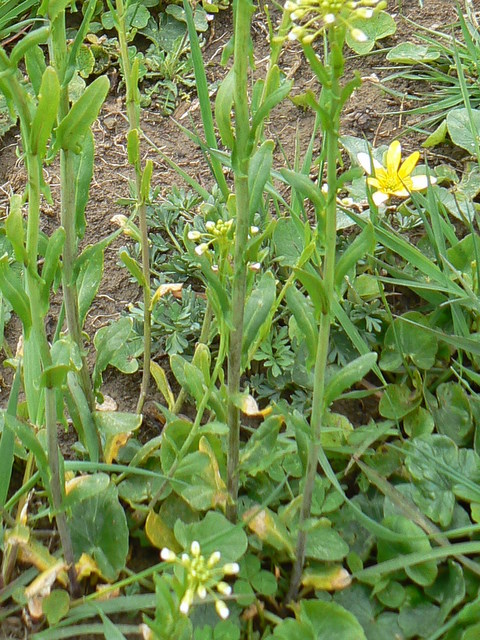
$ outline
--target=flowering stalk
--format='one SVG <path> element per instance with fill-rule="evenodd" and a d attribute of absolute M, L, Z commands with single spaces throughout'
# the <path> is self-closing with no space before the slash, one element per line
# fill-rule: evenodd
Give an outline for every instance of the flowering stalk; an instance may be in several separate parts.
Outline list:
<path fill-rule="evenodd" d="M 24 344 L 22 361 L 25 393 L 30 421 L 36 427 L 46 426 L 47 438 L 47 451 L 50 474 L 49 482 L 46 488 L 55 516 L 65 560 L 69 567 L 69 575 L 72 593 L 76 594 L 78 590 L 72 544 L 65 513 L 62 506 L 63 495 L 62 482 L 59 466 L 59 453 L 57 431 L 55 387 L 46 383 L 42 388 L 39 383 L 40 377 L 45 371 L 52 367 L 52 358 L 45 329 L 44 318 L 46 312 L 39 287 L 38 258 L 42 158 L 31 145 L 32 131 L 32 113 L 25 90 L 21 87 L 16 74 L 10 74 L 4 81 L 19 116 L 22 144 L 25 151 L 25 165 L 27 173 L 28 197 L 28 210 L 24 262 L 24 286 L 29 302 L 31 325 L 29 329 L 24 325 L 23 330 Z M 0 71 L 11 70 L 10 64 L 2 49 L 0 49 Z"/>
<path fill-rule="evenodd" d="M 91 411 L 95 410 L 95 400 L 85 352 L 83 345 L 83 340 L 79 312 L 77 287 L 74 275 L 74 267 L 78 254 L 78 233 L 76 221 L 76 201 L 75 184 L 76 178 L 75 155 L 72 150 L 60 148 L 61 223 L 65 231 L 65 239 L 62 258 L 62 288 L 67 326 L 69 334 L 81 353 L 82 365 L 79 374 L 82 388 Z M 58 122 L 62 121 L 69 111 L 70 107 L 68 85 L 65 81 L 67 58 L 67 42 L 65 18 L 65 11 L 61 11 L 57 17 L 51 22 L 50 56 L 61 85 L 60 98 L 58 108 Z"/>
<path fill-rule="evenodd" d="M 337 174 L 338 148 L 341 108 L 355 86 L 356 80 L 342 88 L 340 82 L 344 69 L 343 48 L 347 29 L 358 40 L 365 39 L 364 34 L 355 27 L 355 18 L 371 18 L 374 8 L 382 8 L 386 4 L 377 0 L 298 0 L 294 2 L 288 0 L 285 7 L 294 24 L 288 38 L 300 40 L 307 60 L 323 86 L 321 102 L 316 105 L 323 129 L 326 167 L 327 198 L 325 208 L 324 258 L 321 271 L 325 302 L 320 319 L 315 365 L 311 421 L 311 441 L 309 449 L 305 482 L 299 520 L 295 562 L 292 570 L 287 602 L 297 598 L 305 557 L 307 534 L 304 526 L 310 517 L 313 492 L 317 469 L 323 418 L 325 411 L 325 381 L 332 315 L 330 303 L 334 296 L 335 261 L 336 255 L 336 198 L 338 189 Z M 327 48 L 324 65 L 311 47 L 313 41 L 326 31 Z"/>
<path fill-rule="evenodd" d="M 131 65 L 128 50 L 125 19 L 126 9 L 123 0 L 116 0 L 116 26 L 118 35 L 123 77 L 126 89 L 126 105 L 129 128 L 128 136 L 129 144 L 129 162 L 134 165 L 135 179 L 135 195 L 138 214 L 142 260 L 143 287 L 143 339 L 144 345 L 142 382 L 136 410 L 141 413 L 147 395 L 150 377 L 151 343 L 151 293 L 148 233 L 146 211 L 146 185 L 142 189 L 143 176 L 139 146 L 140 118 L 138 80 L 138 67 L 134 70 Z M 145 175 L 149 174 L 146 169 Z"/>
<path fill-rule="evenodd" d="M 249 199 L 248 172 L 250 155 L 249 150 L 249 135 L 250 131 L 248 97 L 248 51 L 250 39 L 250 27 L 252 12 L 252 4 L 250 0 L 234 0 L 234 98 L 235 120 L 235 143 L 233 169 L 236 200 L 236 228 L 234 258 L 234 270 L 232 288 L 232 329 L 229 336 L 228 371 L 228 416 L 229 436 L 227 466 L 227 486 L 231 501 L 227 508 L 227 517 L 232 521 L 236 520 L 237 511 L 239 447 L 240 441 L 240 411 L 233 401 L 240 391 L 241 364 L 245 300 L 246 294 L 247 267 L 245 255 L 245 248 L 247 244 L 249 227 Z"/>

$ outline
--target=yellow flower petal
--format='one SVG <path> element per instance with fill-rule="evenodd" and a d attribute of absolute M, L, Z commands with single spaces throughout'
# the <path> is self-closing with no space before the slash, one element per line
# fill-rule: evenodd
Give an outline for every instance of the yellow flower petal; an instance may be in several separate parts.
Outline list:
<path fill-rule="evenodd" d="M 410 175 L 415 167 L 420 157 L 420 153 L 417 151 L 408 156 L 407 158 L 402 164 L 398 172 L 400 179 L 404 178 Z"/>
<path fill-rule="evenodd" d="M 387 152 L 386 161 L 386 165 L 387 173 L 392 175 L 397 174 L 400 165 L 401 159 L 401 145 L 399 141 L 396 140 L 391 143 Z"/>

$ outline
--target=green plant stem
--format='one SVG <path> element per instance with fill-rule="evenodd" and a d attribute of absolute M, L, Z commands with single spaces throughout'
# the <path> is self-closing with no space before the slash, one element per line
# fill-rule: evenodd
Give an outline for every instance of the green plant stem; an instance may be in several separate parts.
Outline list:
<path fill-rule="evenodd" d="M 305 558 L 307 535 L 305 527 L 307 521 L 310 517 L 313 492 L 317 470 L 319 452 L 321 448 L 320 441 L 323 417 L 326 408 L 324 404 L 325 376 L 329 347 L 331 320 L 331 310 L 329 302 L 334 296 L 335 258 L 336 252 L 336 217 L 337 169 L 339 124 L 340 91 L 336 66 L 331 68 L 332 81 L 329 90 L 329 112 L 328 125 L 324 131 L 326 150 L 328 197 L 326 205 L 325 242 L 325 254 L 323 264 L 323 285 L 328 306 L 322 310 L 319 327 L 317 351 L 314 372 L 314 380 L 311 422 L 310 420 L 311 436 L 303 496 L 299 519 L 295 561 L 293 566 L 289 588 L 286 599 L 287 603 L 297 598 Z"/>
<path fill-rule="evenodd" d="M 83 342 L 82 332 L 79 314 L 77 285 L 74 276 L 74 267 L 78 254 L 78 237 L 76 225 L 76 203 L 75 184 L 76 180 L 75 163 L 75 158 L 72 151 L 61 149 L 60 156 L 61 223 L 65 231 L 65 239 L 62 257 L 62 286 L 64 303 L 68 332 L 81 353 L 82 365 L 79 374 L 81 385 L 91 411 L 95 410 L 95 399 Z M 58 112 L 58 123 L 66 116 L 70 107 L 68 86 L 63 86 L 67 56 L 66 39 L 65 12 L 61 12 L 57 18 L 52 22 L 51 31 L 51 56 L 59 78 L 62 84 Z"/>
<path fill-rule="evenodd" d="M 38 286 L 38 274 L 36 270 L 38 250 L 38 237 L 40 202 L 40 178 L 41 164 L 39 158 L 28 154 L 27 159 L 29 208 L 28 212 L 27 233 L 27 247 L 26 289 L 30 300 L 32 311 L 32 334 L 26 342 L 26 349 L 36 343 L 44 370 L 52 365 L 51 355 L 46 335 L 43 316 L 40 312 L 41 304 Z M 68 571 L 72 593 L 76 594 L 78 590 L 74 562 L 73 548 L 65 514 L 62 510 L 62 490 L 59 466 L 59 455 L 56 416 L 56 398 L 54 389 L 46 388 L 44 392 L 45 402 L 45 423 L 47 434 L 47 449 L 50 472 L 50 492 L 58 530 L 66 563 L 69 567 Z M 39 416 L 31 417 L 38 423 Z"/>
<path fill-rule="evenodd" d="M 72 595 L 77 598 L 79 592 L 79 588 L 76 575 L 73 548 L 70 533 L 68 529 L 66 516 L 62 506 L 63 498 L 63 493 L 61 488 L 56 415 L 56 396 L 54 388 L 45 388 L 45 416 L 47 435 L 47 443 L 49 459 L 49 466 L 52 480 L 51 485 L 52 500 L 58 531 L 62 545 L 65 562 L 68 566 L 68 573 Z"/>
<path fill-rule="evenodd" d="M 150 378 L 151 342 L 151 288 L 149 250 L 146 204 L 142 192 L 142 175 L 140 151 L 134 160 L 135 182 L 135 194 L 137 205 L 141 243 L 142 265 L 142 271 L 144 280 L 143 293 L 143 331 L 144 347 L 142 381 L 136 409 L 137 413 L 141 413 L 147 396 Z M 124 80 L 126 89 L 126 106 L 129 132 L 136 129 L 140 136 L 140 111 L 137 78 L 132 72 L 128 50 L 125 19 L 125 8 L 123 0 L 116 0 L 117 22 L 117 28 Z"/>
<path fill-rule="evenodd" d="M 234 401 L 240 390 L 241 364 L 247 271 L 245 248 L 248 239 L 249 219 L 249 189 L 248 184 L 249 150 L 248 64 L 248 50 L 250 38 L 251 4 L 250 0 L 236 0 L 234 7 L 234 74 L 235 78 L 234 91 L 235 126 L 236 141 L 235 146 L 234 181 L 236 200 L 236 229 L 234 255 L 234 270 L 232 288 L 232 328 L 229 338 L 228 370 L 228 416 L 229 436 L 227 466 L 227 487 L 231 501 L 227 508 L 227 517 L 234 522 L 237 516 L 239 445 L 240 439 L 240 412 Z"/>

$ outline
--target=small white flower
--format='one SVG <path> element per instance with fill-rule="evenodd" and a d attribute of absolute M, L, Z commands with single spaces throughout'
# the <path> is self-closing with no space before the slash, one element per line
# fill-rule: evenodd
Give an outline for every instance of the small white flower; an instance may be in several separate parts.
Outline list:
<path fill-rule="evenodd" d="M 201 238 L 201 234 L 200 232 L 196 230 L 193 230 L 188 232 L 187 236 L 189 240 L 195 241 Z"/>
<path fill-rule="evenodd" d="M 214 230 L 216 226 L 215 222 L 208 220 L 205 224 L 205 229 L 206 227 L 207 231 L 211 231 L 210 232 Z"/>
<path fill-rule="evenodd" d="M 194 557 L 198 557 L 200 554 L 200 546 L 198 541 L 192 541 L 191 546 L 191 553 Z"/>

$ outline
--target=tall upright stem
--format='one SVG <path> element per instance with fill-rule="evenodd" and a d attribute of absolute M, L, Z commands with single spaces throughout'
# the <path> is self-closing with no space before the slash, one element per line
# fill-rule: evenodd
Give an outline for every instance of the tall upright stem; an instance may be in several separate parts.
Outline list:
<path fill-rule="evenodd" d="M 27 159 L 29 206 L 27 228 L 27 258 L 28 262 L 25 275 L 27 292 L 29 297 L 32 310 L 32 334 L 25 342 L 25 349 L 38 348 L 43 370 L 52 366 L 52 359 L 46 335 L 43 316 L 39 311 L 41 304 L 38 286 L 38 275 L 36 270 L 38 249 L 39 210 L 40 199 L 40 177 L 41 165 L 38 157 L 28 154 Z M 65 561 L 69 567 L 68 571 L 71 584 L 72 593 L 77 594 L 78 588 L 74 564 L 74 557 L 72 543 L 65 513 L 62 509 L 63 494 L 59 466 L 59 456 L 56 415 L 56 403 L 55 390 L 51 388 L 45 388 L 45 423 L 47 434 L 47 449 L 50 473 L 50 489 L 55 517 L 64 555 Z M 33 422 L 37 424 L 40 416 L 30 416 Z M 31 377 L 25 372 L 26 378 Z"/>
<path fill-rule="evenodd" d="M 136 411 L 141 414 L 148 391 L 150 376 L 151 344 L 151 297 L 149 249 L 146 204 L 142 194 L 141 184 L 142 180 L 142 174 L 140 152 L 134 161 L 136 199 L 141 242 L 142 270 L 144 280 L 143 293 L 144 310 L 143 315 L 143 330 L 144 348 L 142 381 Z M 128 52 L 128 46 L 126 37 L 125 8 L 123 0 L 116 0 L 118 26 L 117 27 L 123 74 L 126 90 L 126 101 L 127 117 L 129 125 L 129 131 L 136 130 L 140 133 L 140 114 L 137 78 L 133 78 L 132 69 Z"/>
<path fill-rule="evenodd" d="M 78 237 L 76 225 L 75 159 L 72 151 L 61 149 L 60 154 L 61 210 L 61 223 L 65 231 L 65 240 L 63 250 L 63 258 L 62 285 L 68 332 L 74 342 L 78 347 L 82 356 L 82 365 L 80 373 L 81 385 L 91 411 L 95 409 L 95 400 L 85 352 L 83 346 L 83 339 L 79 314 L 77 286 L 73 276 L 75 263 L 78 251 Z M 70 108 L 68 86 L 63 85 L 67 55 L 66 42 L 65 13 L 61 12 L 52 24 L 51 57 L 61 83 L 61 91 L 58 112 L 58 118 L 59 122 L 65 117 Z"/>
<path fill-rule="evenodd" d="M 296 598 L 301 578 L 305 557 L 307 535 L 305 524 L 310 517 L 313 492 L 317 470 L 323 415 L 326 408 L 324 404 L 325 376 L 329 346 L 331 319 L 330 301 L 333 299 L 334 291 L 335 259 L 336 251 L 336 211 L 337 171 L 340 93 L 337 69 L 332 66 L 329 92 L 328 125 L 324 131 L 326 150 L 328 195 L 326 205 L 325 252 L 323 264 L 323 284 L 327 303 L 322 312 L 319 325 L 318 342 L 315 364 L 311 422 L 311 441 L 309 451 L 303 496 L 299 520 L 295 562 L 292 571 L 290 584 L 286 600 L 290 601 Z"/>
<path fill-rule="evenodd" d="M 236 0 L 234 4 L 234 98 L 236 143 L 234 152 L 235 158 L 233 164 L 236 201 L 236 228 L 234 258 L 234 269 L 232 289 L 232 318 L 233 328 L 230 333 L 228 361 L 228 413 L 229 439 L 227 465 L 227 486 L 230 497 L 230 503 L 227 507 L 227 516 L 232 521 L 236 520 L 237 514 L 239 447 L 240 435 L 240 412 L 234 401 L 240 389 L 241 366 L 247 267 L 245 257 L 245 248 L 248 239 L 249 219 L 249 189 L 248 184 L 249 146 L 248 63 L 248 55 L 252 6 L 250 0 Z"/>

